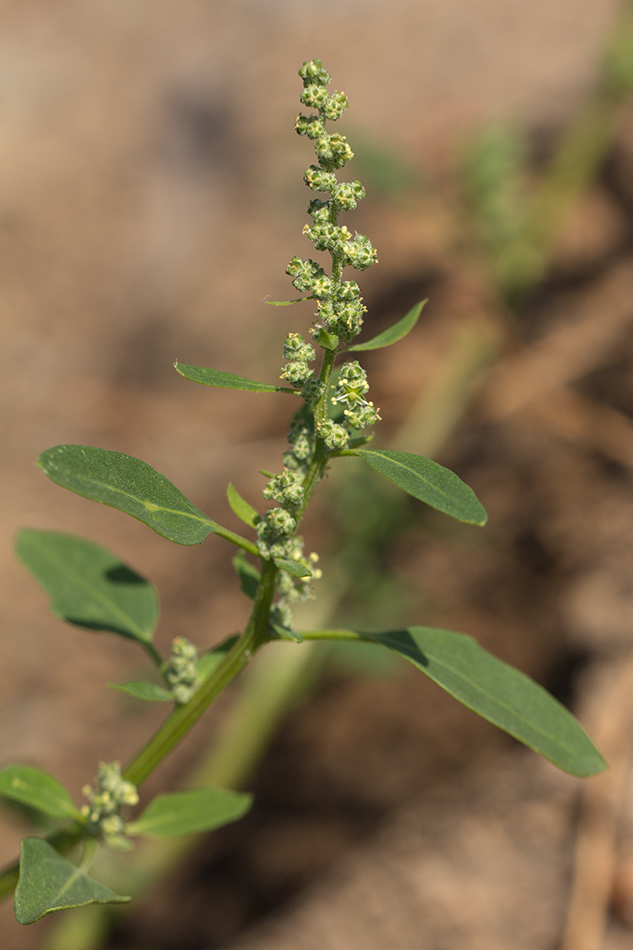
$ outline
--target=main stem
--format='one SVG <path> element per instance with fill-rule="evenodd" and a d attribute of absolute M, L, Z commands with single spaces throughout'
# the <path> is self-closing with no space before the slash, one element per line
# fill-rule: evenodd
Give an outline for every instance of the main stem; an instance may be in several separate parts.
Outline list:
<path fill-rule="evenodd" d="M 247 627 L 215 671 L 200 687 L 186 704 L 175 709 L 146 745 L 124 769 L 123 777 L 139 786 L 163 760 L 190 730 L 206 710 L 248 663 L 251 656 L 268 638 L 268 619 L 274 593 L 278 570 L 272 561 L 264 561 L 261 579 L 253 609 Z"/>

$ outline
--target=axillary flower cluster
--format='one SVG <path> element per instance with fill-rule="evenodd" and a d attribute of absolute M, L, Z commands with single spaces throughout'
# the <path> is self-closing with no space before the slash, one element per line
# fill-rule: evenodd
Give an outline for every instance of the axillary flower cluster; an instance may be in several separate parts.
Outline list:
<path fill-rule="evenodd" d="M 92 826 L 96 834 L 112 846 L 126 848 L 126 840 L 124 836 L 125 822 L 119 813 L 122 806 L 132 806 L 138 804 L 139 798 L 136 785 L 122 778 L 119 763 L 100 763 L 95 789 L 86 784 L 82 791 L 89 803 L 82 807 L 82 814 Z"/>
<path fill-rule="evenodd" d="M 317 555 L 304 556 L 302 539 L 294 533 L 309 499 L 325 469 L 329 458 L 353 445 L 368 441 L 358 433 L 379 421 L 379 413 L 367 396 L 369 388 L 366 373 L 357 361 L 344 362 L 336 379 L 335 359 L 361 331 L 365 309 L 357 282 L 341 279 L 345 266 L 364 271 L 376 261 L 376 253 L 369 239 L 338 224 L 339 214 L 353 210 L 366 193 L 360 181 L 339 182 L 335 173 L 354 157 L 345 135 L 326 131 L 326 121 L 338 121 L 348 104 L 345 93 L 326 91 L 331 78 L 318 59 L 304 63 L 299 73 L 304 85 L 300 100 L 305 107 L 317 110 L 317 115 L 298 114 L 295 127 L 298 134 L 313 140 L 317 161 L 307 169 L 303 179 L 312 192 L 327 194 L 325 199 L 314 197 L 307 208 L 313 222 L 302 229 L 317 251 L 326 251 L 331 257 L 330 275 L 317 261 L 294 257 L 286 268 L 295 289 L 317 302 L 312 336 L 323 352 L 319 375 L 309 365 L 316 360 L 315 348 L 299 333 L 289 333 L 282 352 L 286 363 L 280 377 L 299 392 L 305 403 L 294 418 L 288 436 L 289 448 L 284 457 L 284 470 L 271 477 L 263 492 L 264 498 L 279 503 L 257 522 L 258 545 L 262 558 L 291 560 L 306 569 L 304 578 L 282 571 L 277 585 L 280 597 L 274 608 L 273 620 L 282 627 L 292 626 L 291 604 L 309 598 L 311 581 L 321 574 L 315 567 Z"/>

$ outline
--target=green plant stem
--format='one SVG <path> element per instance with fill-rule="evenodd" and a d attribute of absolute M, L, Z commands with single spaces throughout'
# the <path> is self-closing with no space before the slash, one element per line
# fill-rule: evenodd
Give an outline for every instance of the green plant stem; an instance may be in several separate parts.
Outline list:
<path fill-rule="evenodd" d="M 276 583 L 278 570 L 272 561 L 264 561 L 259 589 L 247 627 L 215 671 L 202 685 L 188 703 L 176 709 L 122 773 L 124 778 L 139 786 L 186 735 L 216 698 L 241 671 L 246 666 L 254 652 L 269 639 L 268 620 Z M 84 837 L 84 825 L 78 822 L 68 828 L 50 835 L 46 840 L 61 853 L 67 852 Z M 0 899 L 12 892 L 16 886 L 19 874 L 19 862 L 15 862 L 0 873 Z"/>
<path fill-rule="evenodd" d="M 215 671 L 201 686 L 188 703 L 176 709 L 133 760 L 128 764 L 122 774 L 124 778 L 139 786 L 183 738 L 217 697 L 244 668 L 252 655 L 268 638 L 268 618 L 275 589 L 277 570 L 272 561 L 264 561 L 261 580 L 254 606 L 247 627 Z"/>
<path fill-rule="evenodd" d="M 152 641 L 142 641 L 141 644 L 152 661 L 156 665 L 158 669 L 162 669 L 165 661 L 155 646 Z"/>

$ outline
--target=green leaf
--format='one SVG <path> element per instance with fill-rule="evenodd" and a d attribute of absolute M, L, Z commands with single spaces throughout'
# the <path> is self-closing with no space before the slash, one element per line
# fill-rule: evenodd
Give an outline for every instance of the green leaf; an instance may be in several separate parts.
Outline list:
<path fill-rule="evenodd" d="M 393 450 L 355 450 L 349 453 L 361 457 L 373 469 L 393 482 L 409 494 L 436 509 L 460 521 L 482 526 L 487 520 L 487 513 L 470 487 L 465 484 L 456 474 L 436 462 L 421 456 Z"/>
<path fill-rule="evenodd" d="M 151 641 L 159 618 L 159 604 L 157 594 L 150 583 L 122 562 L 108 549 L 77 536 L 51 531 L 24 529 L 18 535 L 15 552 L 20 561 L 42 586 L 51 599 L 50 608 L 54 614 L 67 622 L 92 630 L 106 630 L 127 638 L 147 643 Z"/>
<path fill-rule="evenodd" d="M 164 837 L 178 837 L 213 830 L 237 820 L 247 813 L 252 803 L 252 795 L 218 788 L 201 789 L 157 796 L 138 819 L 126 825 L 126 835 L 146 835 Z"/>
<path fill-rule="evenodd" d="M 95 903 L 121 903 L 130 901 L 130 897 L 121 896 L 90 878 L 85 872 L 71 863 L 42 838 L 28 837 L 21 842 L 20 874 L 15 894 L 14 907 L 16 920 L 23 925 L 32 923 L 53 912 Z"/>
<path fill-rule="evenodd" d="M 259 520 L 259 514 L 237 491 L 230 482 L 227 488 L 227 498 L 232 511 L 245 523 L 251 527 L 255 527 L 256 522 Z"/>
<path fill-rule="evenodd" d="M 252 600 L 254 600 L 258 589 L 261 576 L 260 571 L 246 559 L 245 555 L 240 552 L 233 559 L 233 565 L 239 576 L 241 589 L 243 593 Z"/>
<path fill-rule="evenodd" d="M 297 390 L 286 387 L 257 382 L 241 376 L 208 368 L 192 366 L 175 362 L 174 366 L 178 373 L 184 377 L 197 383 L 208 386 L 259 392 L 279 392 L 297 394 Z"/>
<path fill-rule="evenodd" d="M 365 351 L 377 349 L 392 345 L 404 338 L 413 328 L 417 322 L 424 306 L 429 301 L 425 300 L 416 305 L 400 320 L 387 329 L 368 341 L 346 347 L 346 351 Z"/>
<path fill-rule="evenodd" d="M 321 327 L 314 341 L 319 345 L 329 350 L 336 350 L 339 343 L 339 338 L 336 334 L 326 330 L 324 327 Z"/>
<path fill-rule="evenodd" d="M 138 699 L 153 702 L 174 702 L 173 697 L 169 691 L 157 684 L 147 681 L 134 681 L 120 684 L 108 683 L 110 688 L 126 693 Z"/>
<path fill-rule="evenodd" d="M 292 560 L 280 558 L 274 558 L 274 562 L 277 567 L 298 578 L 312 576 L 312 571 L 304 565 Z"/>
<path fill-rule="evenodd" d="M 292 300 L 280 301 L 274 301 L 265 299 L 264 302 L 269 305 L 278 306 L 287 306 L 315 298 L 311 295 L 310 296 L 298 298 Z"/>
<path fill-rule="evenodd" d="M 303 643 L 303 635 L 299 631 L 277 624 L 270 624 L 269 629 L 273 631 L 276 636 L 281 639 L 289 640 L 296 643 Z"/>
<path fill-rule="evenodd" d="M 542 687 L 524 674 L 501 661 L 478 645 L 472 637 L 451 631 L 426 627 L 411 627 L 375 635 L 362 635 L 363 639 L 380 643 L 402 656 L 462 703 L 549 760 L 564 771 L 576 776 L 583 777 L 599 773 L 608 766 L 576 719 Z"/>
<path fill-rule="evenodd" d="M 48 773 L 39 769 L 27 766 L 11 765 L 0 772 L 0 796 L 19 802 L 57 819 L 77 819 L 80 814 L 68 792 L 60 782 Z"/>
<path fill-rule="evenodd" d="M 179 544 L 190 545 L 201 543 L 218 526 L 198 509 L 164 476 L 142 461 L 122 453 L 81 445 L 59 445 L 41 454 L 37 463 L 53 482 L 92 500 L 114 507 L 138 519 L 163 536 Z"/>

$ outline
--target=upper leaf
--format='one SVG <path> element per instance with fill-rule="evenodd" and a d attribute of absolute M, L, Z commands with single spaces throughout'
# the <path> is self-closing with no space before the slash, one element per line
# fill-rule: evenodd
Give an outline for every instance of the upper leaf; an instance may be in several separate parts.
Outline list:
<path fill-rule="evenodd" d="M 130 897 L 119 895 L 95 881 L 59 853 L 44 839 L 36 837 L 27 837 L 21 843 L 20 873 L 15 893 L 14 907 L 16 920 L 23 925 L 32 923 L 55 911 L 97 903 L 120 903 L 129 901 Z"/>
<path fill-rule="evenodd" d="M 178 373 L 184 377 L 197 383 L 208 386 L 243 390 L 259 392 L 280 392 L 297 394 L 297 390 L 286 387 L 257 382 L 241 376 L 226 372 L 215 370 L 211 368 L 197 367 L 175 362 L 174 366 Z"/>
<path fill-rule="evenodd" d="M 313 296 L 307 296 L 288 300 L 280 301 L 276 301 L 265 299 L 264 302 L 269 305 L 278 306 L 287 306 L 312 299 L 314 299 Z"/>
<path fill-rule="evenodd" d="M 608 766 L 576 719 L 547 691 L 523 673 L 504 663 L 482 648 L 470 636 L 450 631 L 426 627 L 411 627 L 381 634 L 361 635 L 365 639 L 381 643 L 398 653 L 465 705 L 572 775 L 583 777 L 599 773 Z"/>
<path fill-rule="evenodd" d="M 476 525 L 484 525 L 487 520 L 487 514 L 472 489 L 463 482 L 455 473 L 436 462 L 424 457 L 400 451 L 359 449 L 342 454 L 356 455 L 364 459 L 368 465 L 411 495 L 438 510 L 460 521 Z"/>
<path fill-rule="evenodd" d="M 13 765 L 0 771 L 0 796 L 19 802 L 55 818 L 62 819 L 70 818 L 75 819 L 79 818 L 80 814 L 68 792 L 62 784 L 47 772 L 33 767 Z"/>
<path fill-rule="evenodd" d="M 151 641 L 159 616 L 158 597 L 152 585 L 105 548 L 77 536 L 51 531 L 23 529 L 17 538 L 16 553 L 21 562 L 42 586 L 51 598 L 50 608 L 55 615 L 68 622 L 93 630 L 107 630 L 128 638 L 145 642 Z"/>
<path fill-rule="evenodd" d="M 255 508 L 248 503 L 237 491 L 231 482 L 227 487 L 227 499 L 232 510 L 242 521 L 251 527 L 254 527 L 259 517 L 258 513 Z"/>
<path fill-rule="evenodd" d="M 126 825 L 126 835 L 146 835 L 164 837 L 178 837 L 212 830 L 239 819 L 250 809 L 252 802 L 252 795 L 218 788 L 201 789 L 157 796 L 144 811 L 140 818 Z"/>
<path fill-rule="evenodd" d="M 279 568 L 294 576 L 299 578 L 312 576 L 312 571 L 304 565 L 296 561 L 283 558 L 275 558 L 274 561 L 275 565 Z"/>
<path fill-rule="evenodd" d="M 138 699 L 151 702 L 173 702 L 174 699 L 171 693 L 166 689 L 157 684 L 150 681 L 133 681 L 119 684 L 112 683 L 108 683 L 109 687 L 128 694 Z"/>
<path fill-rule="evenodd" d="M 425 300 L 416 305 L 400 320 L 387 329 L 368 341 L 351 345 L 345 348 L 348 351 L 365 351 L 377 349 L 392 345 L 404 338 L 413 328 L 417 322 L 424 306 L 429 301 Z"/>
<path fill-rule="evenodd" d="M 146 463 L 123 453 L 83 445 L 60 445 L 46 451 L 38 458 L 38 464 L 52 481 L 87 498 L 116 508 L 138 519 L 163 536 L 179 544 L 190 545 L 200 543 L 218 526 L 191 503 L 169 480 Z"/>

